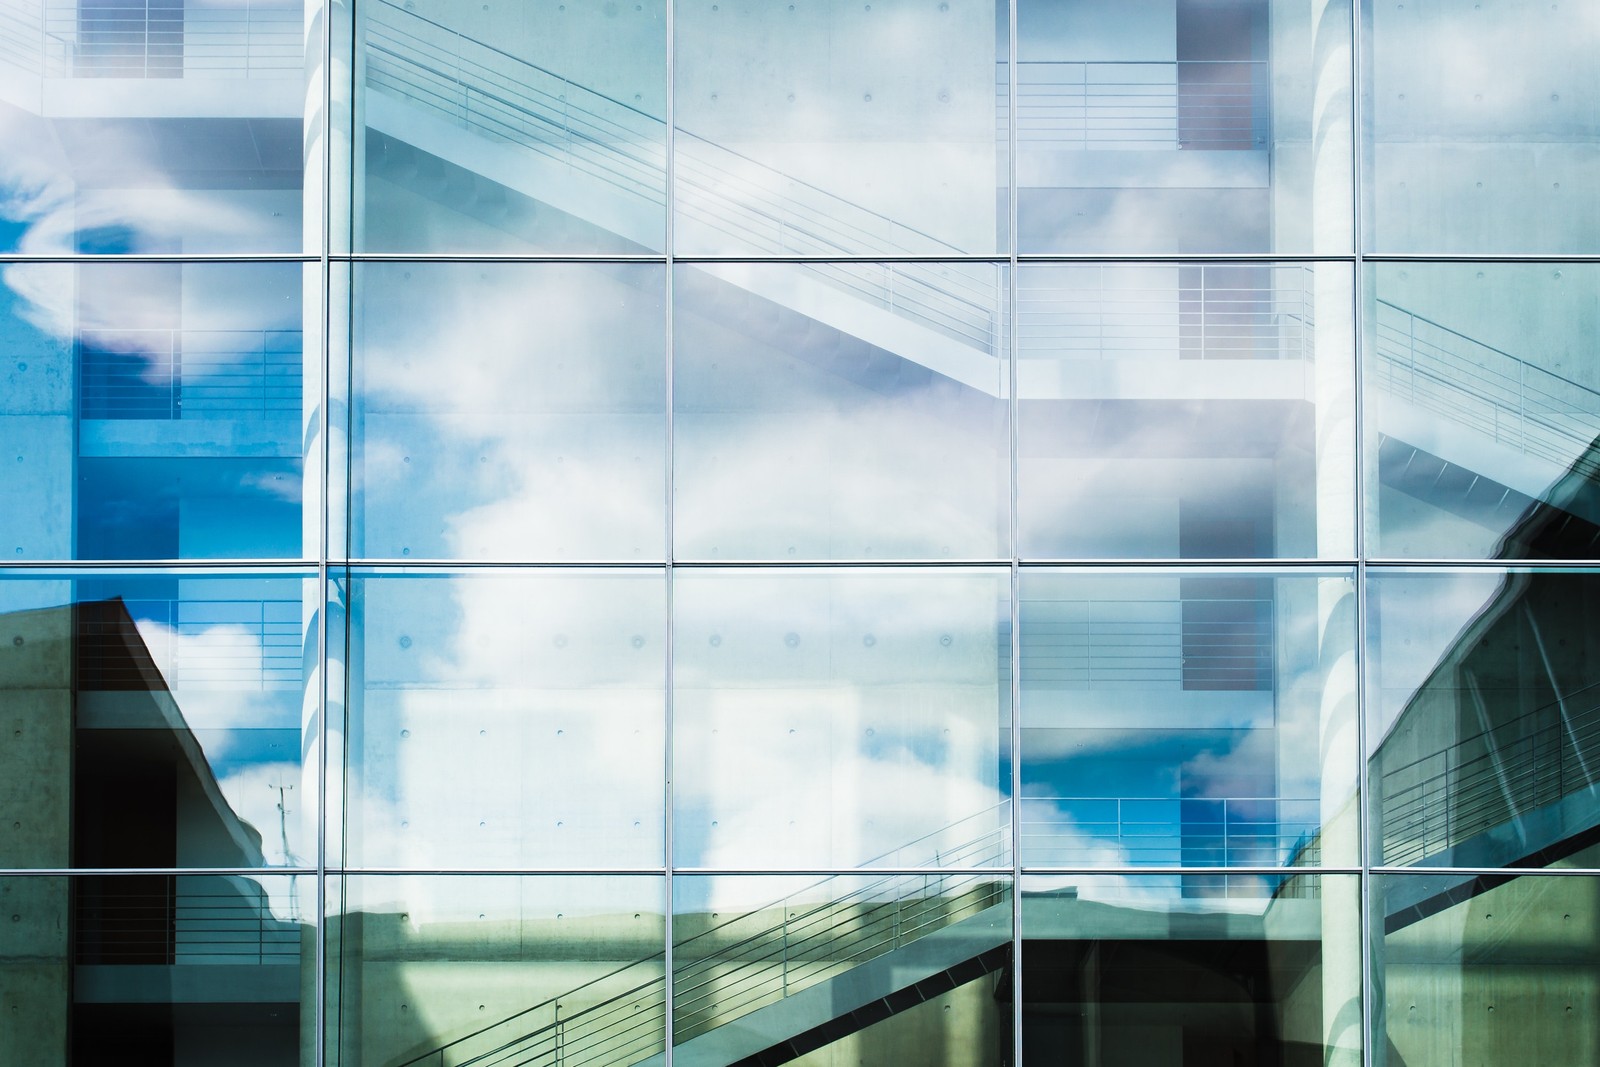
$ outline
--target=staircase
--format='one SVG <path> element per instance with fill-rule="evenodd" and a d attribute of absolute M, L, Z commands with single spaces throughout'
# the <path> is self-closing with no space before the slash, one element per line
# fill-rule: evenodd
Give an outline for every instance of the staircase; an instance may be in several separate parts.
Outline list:
<path fill-rule="evenodd" d="M 376 0 L 365 23 L 368 95 L 366 125 L 610 231 L 640 247 L 659 247 L 665 203 L 666 124 L 663 120 L 384 0 Z M 992 267 L 978 270 L 960 264 L 807 262 L 795 273 L 707 263 L 697 268 L 895 352 L 917 352 L 916 360 L 947 376 L 996 396 L 1002 387 L 1003 331 Z M 674 133 L 678 233 L 695 245 L 766 257 L 961 257 L 963 250 L 680 129 Z"/>
<path fill-rule="evenodd" d="M 1600 393 L 1388 302 L 1378 300 L 1373 337 L 1373 381 L 1388 397 L 1381 421 L 1388 431 L 1378 450 L 1381 480 L 1419 499 L 1441 502 L 1457 513 L 1493 529 L 1502 530 L 1540 499 L 1548 499 L 1551 486 L 1565 477 L 1591 481 L 1600 475 L 1600 455 L 1590 447 L 1600 434 Z M 1577 499 L 1556 502 L 1592 522 L 1600 522 L 1600 515 Z"/>
<path fill-rule="evenodd" d="M 1519 716 L 1496 722 L 1444 749 L 1395 766 L 1381 766 L 1382 863 L 1392 865 L 1501 866 L 1518 862 L 1600 823 L 1600 683 L 1595 683 Z M 1461 852 L 1476 845 L 1488 852 L 1465 858 Z M 1469 687 L 1469 698 L 1481 704 L 1484 698 Z M 1565 802 L 1575 802 L 1573 811 L 1561 810 Z"/>
<path fill-rule="evenodd" d="M 832 876 L 769 905 L 710 926 L 674 942 L 674 1062 L 681 1064 L 781 1063 L 1001 966 L 1009 951 L 1012 927 L 1010 887 L 997 875 L 930 871 L 873 876 L 870 872 Z M 664 954 L 658 953 L 390 1067 L 620 1067 L 631 1064 L 660 1065 L 666 1010 Z M 908 854 L 929 854 L 939 865 L 972 868 L 1007 862 L 1009 854 L 1008 804 L 965 819 L 871 862 L 889 862 Z M 623 990 L 565 1016 L 563 1006 L 596 988 Z M 962 843 L 944 847 L 953 834 Z"/>

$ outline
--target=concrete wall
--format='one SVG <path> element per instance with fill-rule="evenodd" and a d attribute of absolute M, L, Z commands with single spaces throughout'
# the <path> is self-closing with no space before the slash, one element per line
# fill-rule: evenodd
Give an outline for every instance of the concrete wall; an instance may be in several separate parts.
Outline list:
<path fill-rule="evenodd" d="M 66 867 L 69 863 L 71 792 L 72 717 L 70 609 L 58 608 L 0 616 L 0 867 Z M 0 880 L 0 1062 L 66 1062 L 69 949 L 68 882 L 61 877 L 13 877 Z"/>
<path fill-rule="evenodd" d="M 1385 1067 L 1423 1067 L 1467 1063 L 1512 1063 L 1569 1064 L 1592 1063 L 1600 1043 L 1600 972 L 1596 971 L 1594 949 L 1600 925 L 1600 886 L 1594 878 L 1523 876 L 1382 938 L 1375 966 L 1382 988 L 1380 1046 L 1374 1049 L 1374 1062 Z"/>

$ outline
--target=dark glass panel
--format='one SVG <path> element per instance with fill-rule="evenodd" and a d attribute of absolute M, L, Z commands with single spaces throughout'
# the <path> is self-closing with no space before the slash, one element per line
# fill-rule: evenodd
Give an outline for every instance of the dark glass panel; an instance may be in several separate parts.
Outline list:
<path fill-rule="evenodd" d="M 1600 839 L 1600 809 L 1595 800 L 1600 763 L 1600 574 L 1568 570 L 1508 571 L 1480 568 L 1471 570 L 1369 570 L 1368 691 L 1373 863 L 1397 866 L 1513 867 L 1550 865 L 1573 855 Z"/>
<path fill-rule="evenodd" d="M 1 750 L 9 770 L 0 777 L 0 867 L 213 867 L 302 866 L 314 864 L 316 785 L 313 739 L 304 734 L 307 685 L 318 628 L 306 605 L 312 575 L 189 574 L 46 577 L 35 573 L 0 576 L 0 711 L 7 743 Z"/>
<path fill-rule="evenodd" d="M 1024 879 L 1022 906 L 1022 1052 L 1028 1063 L 1228 1064 L 1237 1067 L 1330 1064 L 1353 1067 L 1361 1063 L 1361 952 L 1351 935 L 1360 922 L 1359 881 L 1355 876 L 1300 874 L 1286 876 L 1197 874 L 1149 876 L 1032 876 Z"/>

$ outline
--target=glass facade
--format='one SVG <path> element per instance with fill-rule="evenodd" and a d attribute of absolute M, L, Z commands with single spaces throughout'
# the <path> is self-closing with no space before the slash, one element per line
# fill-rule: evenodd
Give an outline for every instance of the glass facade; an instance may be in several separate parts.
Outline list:
<path fill-rule="evenodd" d="M 1600 21 L 1592 4 L 1343 0 L 528 0 L 0 0 L 0 911 L 0 1062 L 315 1067 L 941 1064 L 959 1067 L 1594 1062 L 1600 1028 Z"/>

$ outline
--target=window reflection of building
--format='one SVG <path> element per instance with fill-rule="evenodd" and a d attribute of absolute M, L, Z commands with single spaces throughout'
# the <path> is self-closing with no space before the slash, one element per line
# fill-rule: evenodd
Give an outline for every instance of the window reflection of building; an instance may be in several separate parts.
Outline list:
<path fill-rule="evenodd" d="M 265 1064 L 293 1056 L 300 1043 L 302 928 L 292 876 L 131 872 L 143 869 L 263 867 L 262 832 L 239 817 L 221 794 L 216 775 L 123 602 L 113 598 L 5 614 L 0 625 L 9 636 L 0 669 L 14 728 L 5 751 L 8 777 L 24 802 L 6 805 L 15 821 L 4 847 L 4 866 L 100 869 L 116 873 L 8 877 L 5 897 L 31 923 L 33 944 L 10 1001 L 31 1020 L 6 1053 L 65 1062 L 69 1048 L 77 1062 L 109 1057 L 180 1062 L 217 1042 L 247 1040 Z"/>
<path fill-rule="evenodd" d="M 0 699 L 19 775 L 0 775 L 0 896 L 17 920 L 0 942 L 0 1060 L 99 1062 L 439 1063 L 708 1063 L 1355 1063 L 1590 1059 L 1596 874 L 1589 615 L 1600 380 L 1596 375 L 1595 24 L 1586 7 L 1207 0 L 562 4 L 0 0 L 0 549 L 10 646 Z"/>

